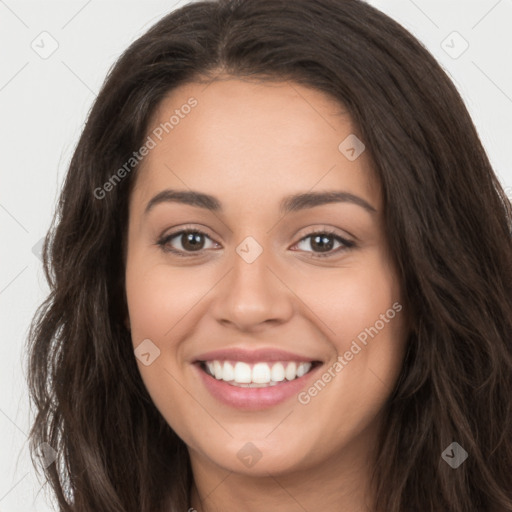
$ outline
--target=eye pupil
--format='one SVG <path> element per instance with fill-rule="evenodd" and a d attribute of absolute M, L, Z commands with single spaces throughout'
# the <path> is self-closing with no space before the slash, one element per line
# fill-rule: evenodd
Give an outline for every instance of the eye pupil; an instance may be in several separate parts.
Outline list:
<path fill-rule="evenodd" d="M 202 234 L 195 232 L 189 232 L 189 233 L 181 235 L 185 237 L 185 242 L 183 245 L 184 249 L 200 250 L 204 244 L 204 239 L 201 244 Z"/>
<path fill-rule="evenodd" d="M 321 252 L 325 252 L 330 251 L 333 247 L 334 244 L 333 237 L 328 235 L 315 235 L 312 239 L 312 245 L 318 246 L 316 247 L 321 249 Z"/>

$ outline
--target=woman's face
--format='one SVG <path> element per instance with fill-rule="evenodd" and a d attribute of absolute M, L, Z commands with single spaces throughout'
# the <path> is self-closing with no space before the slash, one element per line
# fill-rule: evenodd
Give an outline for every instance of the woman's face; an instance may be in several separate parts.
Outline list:
<path fill-rule="evenodd" d="M 354 137 L 354 125 L 335 102 L 321 92 L 292 83 L 256 83 L 232 79 L 178 87 L 162 102 L 148 132 L 147 149 L 130 201 L 126 280 L 129 320 L 137 362 L 144 384 L 163 417 L 188 446 L 194 468 L 210 466 L 253 475 L 275 474 L 318 467 L 345 455 L 365 457 L 375 436 L 383 409 L 401 369 L 407 332 L 398 278 L 389 253 L 383 225 L 383 203 L 367 152 Z M 192 199 L 192 191 L 212 198 Z M 325 193 L 339 194 L 327 201 Z"/>

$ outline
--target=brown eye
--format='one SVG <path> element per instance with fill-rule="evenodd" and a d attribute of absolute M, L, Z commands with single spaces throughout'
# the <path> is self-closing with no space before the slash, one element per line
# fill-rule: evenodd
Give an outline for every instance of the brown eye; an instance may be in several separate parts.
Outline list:
<path fill-rule="evenodd" d="M 182 230 L 177 232 L 169 234 L 162 238 L 157 242 L 164 252 L 172 252 L 183 256 L 187 253 L 201 252 L 205 247 L 205 240 L 207 239 L 211 240 L 207 234 L 198 230 Z M 176 248 L 171 246 L 172 240 L 177 240 L 173 243 L 179 246 Z"/>
<path fill-rule="evenodd" d="M 157 243 L 161 247 L 164 252 L 170 252 L 180 256 L 191 256 L 200 255 L 204 249 L 208 249 L 205 246 L 206 241 L 211 239 L 207 234 L 199 230 L 193 229 L 181 230 L 162 237 Z M 345 239 L 334 232 L 325 230 L 313 232 L 301 239 L 296 245 L 303 244 L 307 245 L 314 250 L 310 251 L 305 248 L 300 249 L 310 253 L 312 257 L 316 258 L 336 256 L 336 255 L 355 246 L 354 242 Z M 341 244 L 336 248 L 334 247 L 336 243 Z M 304 241 L 310 239 L 309 243 Z"/>
<path fill-rule="evenodd" d="M 328 257 L 336 255 L 355 246 L 354 242 L 347 240 L 331 231 L 316 231 L 302 238 L 297 245 L 305 242 L 303 241 L 310 239 L 310 243 L 305 243 L 313 249 L 312 257 Z M 337 242 L 342 246 L 337 248 L 334 252 L 332 252 L 335 242 Z"/>
<path fill-rule="evenodd" d="M 196 232 L 189 232 L 187 233 L 183 233 L 180 235 L 180 239 L 183 249 L 189 251 L 194 251 L 202 249 L 204 245 L 203 234 Z"/>

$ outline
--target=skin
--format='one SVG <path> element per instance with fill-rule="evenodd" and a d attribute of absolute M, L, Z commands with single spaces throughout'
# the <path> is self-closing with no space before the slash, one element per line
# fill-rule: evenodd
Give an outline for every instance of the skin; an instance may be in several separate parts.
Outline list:
<path fill-rule="evenodd" d="M 325 387 L 304 406 L 295 396 L 278 405 L 259 411 L 242 411 L 217 401 L 204 386 L 192 363 L 201 352 L 228 347 L 261 348 L 276 347 L 324 361 L 320 376 L 348 350 L 353 340 L 397 302 L 402 303 L 398 276 L 385 237 L 381 194 L 367 150 L 350 162 L 337 147 L 349 134 L 357 133 L 350 118 L 334 100 L 319 91 L 289 82 L 255 82 L 226 77 L 209 83 L 189 83 L 174 90 L 163 100 L 150 124 L 151 129 L 164 122 L 193 95 L 199 104 L 145 156 L 130 199 L 126 275 L 126 294 L 134 349 L 147 338 L 159 348 L 160 356 L 147 366 L 136 360 L 144 383 L 158 410 L 188 447 L 195 480 L 190 506 L 199 511 L 360 511 L 371 510 L 373 496 L 368 481 L 385 403 L 393 389 L 403 362 L 408 331 L 404 306 Z M 290 193 L 343 190 L 363 198 L 376 209 L 374 214 L 350 202 L 330 203 L 280 216 L 279 201 Z M 165 188 L 200 191 L 216 196 L 223 205 L 223 213 L 172 202 L 158 204 L 145 216 L 144 209 L 150 199 Z M 200 240 L 200 251 L 195 253 L 180 235 L 167 244 L 192 256 L 182 257 L 163 251 L 157 242 L 161 236 L 191 226 L 208 234 Z M 332 238 L 331 257 L 317 257 L 322 253 L 309 234 L 326 228 L 336 230 L 336 234 L 357 244 L 340 252 L 341 244 Z M 236 247 L 250 235 L 264 250 L 251 265 L 238 255 Z M 250 468 L 242 464 L 236 453 L 249 441 L 260 450 L 261 459 Z"/>

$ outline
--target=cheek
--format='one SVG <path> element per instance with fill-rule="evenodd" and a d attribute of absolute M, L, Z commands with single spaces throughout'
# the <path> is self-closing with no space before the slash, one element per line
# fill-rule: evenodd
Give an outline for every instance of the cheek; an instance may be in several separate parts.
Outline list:
<path fill-rule="evenodd" d="M 139 267 L 132 266 L 128 266 L 126 276 L 126 290 L 132 335 L 135 344 L 145 338 L 153 339 L 157 339 L 161 337 L 165 331 L 171 327 L 168 323 L 171 319 L 166 317 L 166 310 L 169 306 L 169 297 L 166 298 L 163 294 L 163 283 L 153 279 L 154 273 L 148 271 Z"/>
<path fill-rule="evenodd" d="M 126 291 L 132 334 L 135 344 L 138 338 L 148 338 L 157 340 L 168 339 L 168 335 L 180 318 L 184 317 L 194 304 L 198 302 L 204 292 L 202 286 L 197 286 L 200 282 L 197 275 L 191 279 L 191 273 L 181 269 L 175 269 L 160 263 L 152 263 L 149 258 L 138 260 L 134 258 L 127 263 L 126 280 Z"/>
<path fill-rule="evenodd" d="M 333 274 L 306 282 L 300 289 L 299 295 L 306 298 L 305 302 L 314 314 L 311 318 L 322 331 L 334 349 L 333 356 L 326 369 L 325 380 L 330 390 L 325 394 L 322 390 L 323 401 L 332 402 L 332 410 L 339 410 L 340 403 L 345 404 L 344 411 L 352 411 L 356 416 L 362 414 L 361 408 L 368 408 L 365 413 L 372 415 L 379 409 L 394 385 L 401 369 L 406 341 L 405 318 L 398 277 L 389 262 L 376 251 L 349 268 L 340 268 Z M 324 388 L 320 382 L 316 390 L 312 390 L 313 395 Z"/>
<path fill-rule="evenodd" d="M 185 319 L 193 304 L 197 303 L 201 294 L 190 283 L 190 276 L 186 277 L 184 272 L 159 263 L 153 263 L 148 255 L 139 257 L 134 250 L 126 264 L 126 291 L 133 348 L 137 351 L 137 347 L 149 340 L 158 348 L 158 352 L 150 345 L 151 360 L 147 366 L 138 359 L 137 364 L 143 382 L 155 406 L 166 419 L 172 403 L 174 408 L 178 402 L 182 408 L 187 405 L 182 402 L 187 396 L 178 382 L 182 380 L 177 366 L 180 330 L 182 326 L 179 319 Z"/>
<path fill-rule="evenodd" d="M 372 251 L 358 259 L 357 263 L 317 274 L 314 279 L 304 279 L 300 282 L 296 280 L 297 295 L 304 298 L 305 302 L 317 316 L 315 323 L 323 326 L 327 337 L 332 340 L 339 350 L 346 347 L 346 343 L 377 322 L 382 331 L 389 331 L 387 322 L 386 328 L 382 330 L 380 315 L 391 309 L 388 316 L 393 317 L 393 324 L 398 324 L 398 318 L 403 315 L 398 314 L 392 307 L 395 302 L 401 303 L 401 294 L 397 275 L 387 259 L 383 257 L 379 251 Z"/>

